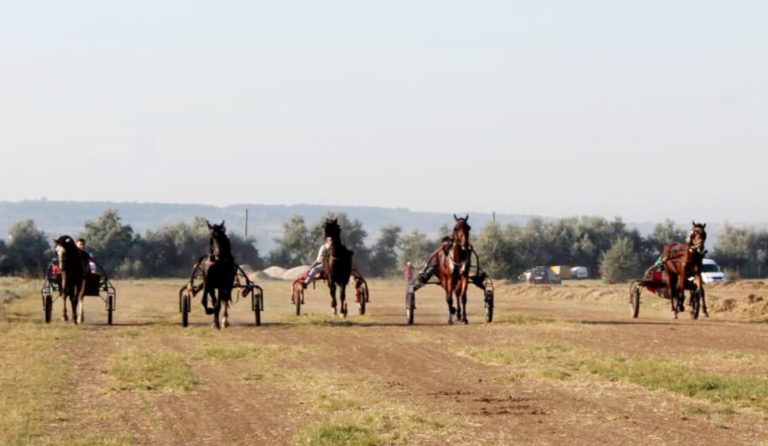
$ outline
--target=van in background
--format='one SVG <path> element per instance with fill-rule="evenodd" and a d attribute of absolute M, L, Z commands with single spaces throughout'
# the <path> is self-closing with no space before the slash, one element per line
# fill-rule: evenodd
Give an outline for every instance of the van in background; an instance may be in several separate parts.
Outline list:
<path fill-rule="evenodd" d="M 726 281 L 726 277 L 725 273 L 721 270 L 719 266 L 714 260 L 705 258 L 702 265 L 702 279 L 704 283 L 722 283 Z"/>

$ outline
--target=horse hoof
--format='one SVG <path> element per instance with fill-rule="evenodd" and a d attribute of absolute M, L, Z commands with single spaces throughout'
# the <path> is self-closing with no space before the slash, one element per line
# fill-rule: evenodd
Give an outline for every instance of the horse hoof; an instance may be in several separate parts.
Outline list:
<path fill-rule="evenodd" d="M 214 309 L 205 307 L 205 311 L 206 315 L 211 315 L 215 313 Z"/>
<path fill-rule="evenodd" d="M 230 325 L 228 321 L 225 320 L 223 324 L 223 326 L 226 327 L 224 328 L 229 327 L 229 325 Z"/>
<path fill-rule="evenodd" d="M 464 317 L 463 322 L 466 326 L 468 324 L 468 320 L 469 319 L 465 318 Z"/>

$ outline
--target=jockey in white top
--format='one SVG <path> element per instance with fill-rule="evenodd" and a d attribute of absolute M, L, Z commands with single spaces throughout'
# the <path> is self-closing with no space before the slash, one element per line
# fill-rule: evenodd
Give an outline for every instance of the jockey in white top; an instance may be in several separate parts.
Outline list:
<path fill-rule="evenodd" d="M 326 242 L 319 249 L 317 257 L 315 261 L 310 268 L 310 269 L 304 282 L 305 287 L 318 275 L 324 271 L 323 262 L 330 257 L 331 250 L 332 244 L 332 238 L 327 236 Z"/>

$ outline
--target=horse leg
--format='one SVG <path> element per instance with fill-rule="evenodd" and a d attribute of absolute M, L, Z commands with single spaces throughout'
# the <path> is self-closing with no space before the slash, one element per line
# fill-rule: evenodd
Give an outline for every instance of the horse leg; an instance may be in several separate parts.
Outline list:
<path fill-rule="evenodd" d="M 223 308 L 222 325 L 225 328 L 229 326 L 228 317 L 228 310 L 230 306 L 231 296 L 231 290 L 227 290 L 229 291 L 223 293 L 222 304 Z"/>
<path fill-rule="evenodd" d="M 332 313 L 335 317 L 337 314 L 337 310 L 336 291 L 336 287 L 335 282 L 334 284 L 332 280 L 329 276 L 328 280 L 330 296 L 331 296 L 331 301 Z"/>
<path fill-rule="evenodd" d="M 65 294 L 60 294 L 60 297 L 62 300 L 63 313 L 62 314 L 62 321 L 68 321 L 69 319 L 67 309 L 67 301 L 69 297 Z M 72 313 L 74 317 L 74 308 Z"/>
<path fill-rule="evenodd" d="M 453 290 L 450 289 L 450 284 L 444 283 L 443 285 L 445 289 L 446 293 L 446 302 L 449 308 L 449 313 L 448 324 L 453 324 L 453 317 L 456 313 L 456 309 L 453 305 Z"/>
<path fill-rule="evenodd" d="M 676 294 L 677 286 L 677 275 L 670 270 L 672 269 L 668 269 L 667 274 L 667 282 L 666 282 L 668 294 L 670 299 L 671 309 L 674 314 L 674 318 L 677 319 L 677 307 L 676 302 L 677 298 Z"/>
<path fill-rule="evenodd" d="M 701 308 L 705 316 L 709 318 L 705 297 L 705 293 L 703 285 L 703 281 L 701 275 L 702 274 L 696 274 L 695 279 L 696 286 L 699 291 L 699 295 L 701 304 Z"/>
<path fill-rule="evenodd" d="M 461 287 L 461 294 L 460 294 L 462 313 L 462 318 L 460 319 L 464 324 L 468 324 L 467 305 L 467 294 L 468 282 L 464 281 Z M 457 303 L 459 298 L 457 295 Z"/>
<path fill-rule="evenodd" d="M 77 312 L 76 323 L 81 325 L 84 321 L 84 288 L 81 288 L 76 291 L 77 308 Z"/>
<path fill-rule="evenodd" d="M 217 290 L 211 293 L 213 301 L 213 306 L 214 328 L 221 330 L 221 321 L 220 317 L 222 304 L 222 296 L 220 290 Z"/>
<path fill-rule="evenodd" d="M 346 285 L 342 284 L 340 286 L 339 284 L 340 290 L 340 295 L 341 313 L 344 318 L 346 318 L 348 313 L 347 309 L 346 296 Z"/>

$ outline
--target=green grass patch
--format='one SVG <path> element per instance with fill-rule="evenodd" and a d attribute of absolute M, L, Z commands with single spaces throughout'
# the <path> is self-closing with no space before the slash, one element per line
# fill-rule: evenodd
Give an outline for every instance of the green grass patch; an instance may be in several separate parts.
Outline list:
<path fill-rule="evenodd" d="M 590 358 L 587 362 L 589 372 L 612 381 L 623 380 L 654 390 L 661 389 L 695 398 L 738 407 L 753 407 L 768 413 L 768 384 L 765 380 L 753 377 L 719 375 L 699 369 L 683 365 L 663 358 L 644 356 L 629 356 L 620 355 L 601 358 L 597 357 Z"/>
<path fill-rule="evenodd" d="M 0 323 L 2 338 L 0 345 L 0 356 L 2 363 L 0 367 L 0 444 L 35 444 L 44 443 L 48 437 L 55 432 L 59 423 L 67 421 L 73 415 L 66 411 L 75 379 L 72 357 L 77 339 L 81 332 L 69 326 L 55 326 L 36 323 L 16 323 L 12 324 Z"/>
<path fill-rule="evenodd" d="M 516 313 L 505 313 L 497 315 L 493 323 L 505 324 L 526 325 L 547 324 L 557 322 L 557 319 L 545 317 L 524 313 Z"/>
<path fill-rule="evenodd" d="M 127 351 L 112 358 L 108 372 L 117 380 L 117 388 L 121 390 L 141 389 L 148 390 L 191 390 L 197 384 L 191 367 L 181 355 L 170 352 Z"/>
<path fill-rule="evenodd" d="M 374 429 L 368 426 L 363 426 L 347 423 L 322 423 L 311 426 L 300 431 L 296 437 L 297 443 L 305 445 L 318 446 L 375 446 L 383 443 L 382 439 Z"/>

